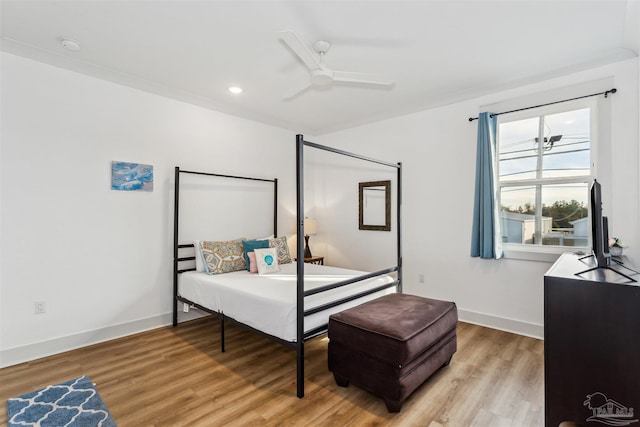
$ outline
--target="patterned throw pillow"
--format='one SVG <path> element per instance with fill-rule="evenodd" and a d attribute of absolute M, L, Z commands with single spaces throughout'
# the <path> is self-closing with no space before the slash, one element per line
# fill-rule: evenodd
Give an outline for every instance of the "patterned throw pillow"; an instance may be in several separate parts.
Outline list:
<path fill-rule="evenodd" d="M 277 257 L 277 252 L 275 248 L 269 248 L 267 249 L 256 249 L 254 250 L 258 272 L 260 275 L 272 273 L 279 272 L 280 270 Z"/>
<path fill-rule="evenodd" d="M 206 272 L 209 274 L 219 274 L 246 269 L 246 265 L 243 254 L 244 253 L 242 243 L 245 239 L 243 238 L 230 241 L 220 241 L 216 242 L 206 241 L 201 241 L 203 259 L 206 265 Z"/>
<path fill-rule="evenodd" d="M 269 240 L 269 248 L 275 248 L 277 252 L 278 263 L 281 264 L 291 263 L 292 261 L 290 255 L 287 241 L 286 236 L 282 236 L 277 238 Z"/>

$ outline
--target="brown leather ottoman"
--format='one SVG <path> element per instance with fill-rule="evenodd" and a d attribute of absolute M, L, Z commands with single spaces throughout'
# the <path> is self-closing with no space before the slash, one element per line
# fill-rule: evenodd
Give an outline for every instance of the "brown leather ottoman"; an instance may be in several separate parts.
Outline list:
<path fill-rule="evenodd" d="M 390 294 L 330 316 L 328 328 L 329 343 L 328 350 L 328 366 L 339 386 L 347 387 L 350 382 L 383 398 L 389 412 L 399 412 L 405 399 L 439 368 L 448 365 L 457 348 L 456 333 L 457 319 L 457 309 L 454 303 L 405 294 Z"/>

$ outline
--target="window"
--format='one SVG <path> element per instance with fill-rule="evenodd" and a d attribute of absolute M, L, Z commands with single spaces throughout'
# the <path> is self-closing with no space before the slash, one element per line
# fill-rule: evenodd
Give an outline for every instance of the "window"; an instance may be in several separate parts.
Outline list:
<path fill-rule="evenodd" d="M 556 253 L 566 251 L 568 247 L 584 249 L 590 245 L 589 198 L 589 188 L 593 178 L 594 152 L 594 103 L 588 100 L 577 103 L 567 103 L 498 116 L 497 141 L 498 160 L 497 165 L 498 184 L 497 188 L 500 211 L 499 216 L 503 246 L 508 256 L 508 251 L 541 252 Z"/>

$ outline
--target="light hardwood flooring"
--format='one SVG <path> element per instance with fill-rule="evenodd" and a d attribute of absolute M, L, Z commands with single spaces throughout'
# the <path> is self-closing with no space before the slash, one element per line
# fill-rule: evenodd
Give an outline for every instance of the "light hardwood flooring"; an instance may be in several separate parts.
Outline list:
<path fill-rule="evenodd" d="M 327 367 L 327 338 L 316 338 L 305 345 L 305 398 L 296 398 L 294 351 L 232 324 L 226 326 L 226 353 L 220 353 L 219 322 L 211 317 L 180 324 L 177 328 L 166 327 L 6 368 L 0 370 L 0 425 L 6 425 L 6 399 L 85 374 L 91 378 L 119 426 L 387 426 L 520 427 L 544 425 L 543 341 L 460 322 L 458 328 L 458 350 L 449 366 L 440 370 L 408 398 L 400 413 L 389 414 L 382 400 L 352 385 L 347 388 L 337 387 Z"/>

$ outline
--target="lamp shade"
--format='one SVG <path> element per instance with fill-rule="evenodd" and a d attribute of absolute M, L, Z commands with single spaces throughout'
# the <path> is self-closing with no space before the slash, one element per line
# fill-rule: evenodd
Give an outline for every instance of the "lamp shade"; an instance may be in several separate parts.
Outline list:
<path fill-rule="evenodd" d="M 313 235 L 317 233 L 317 222 L 315 218 L 305 218 L 304 221 L 304 231 L 305 235 Z"/>

